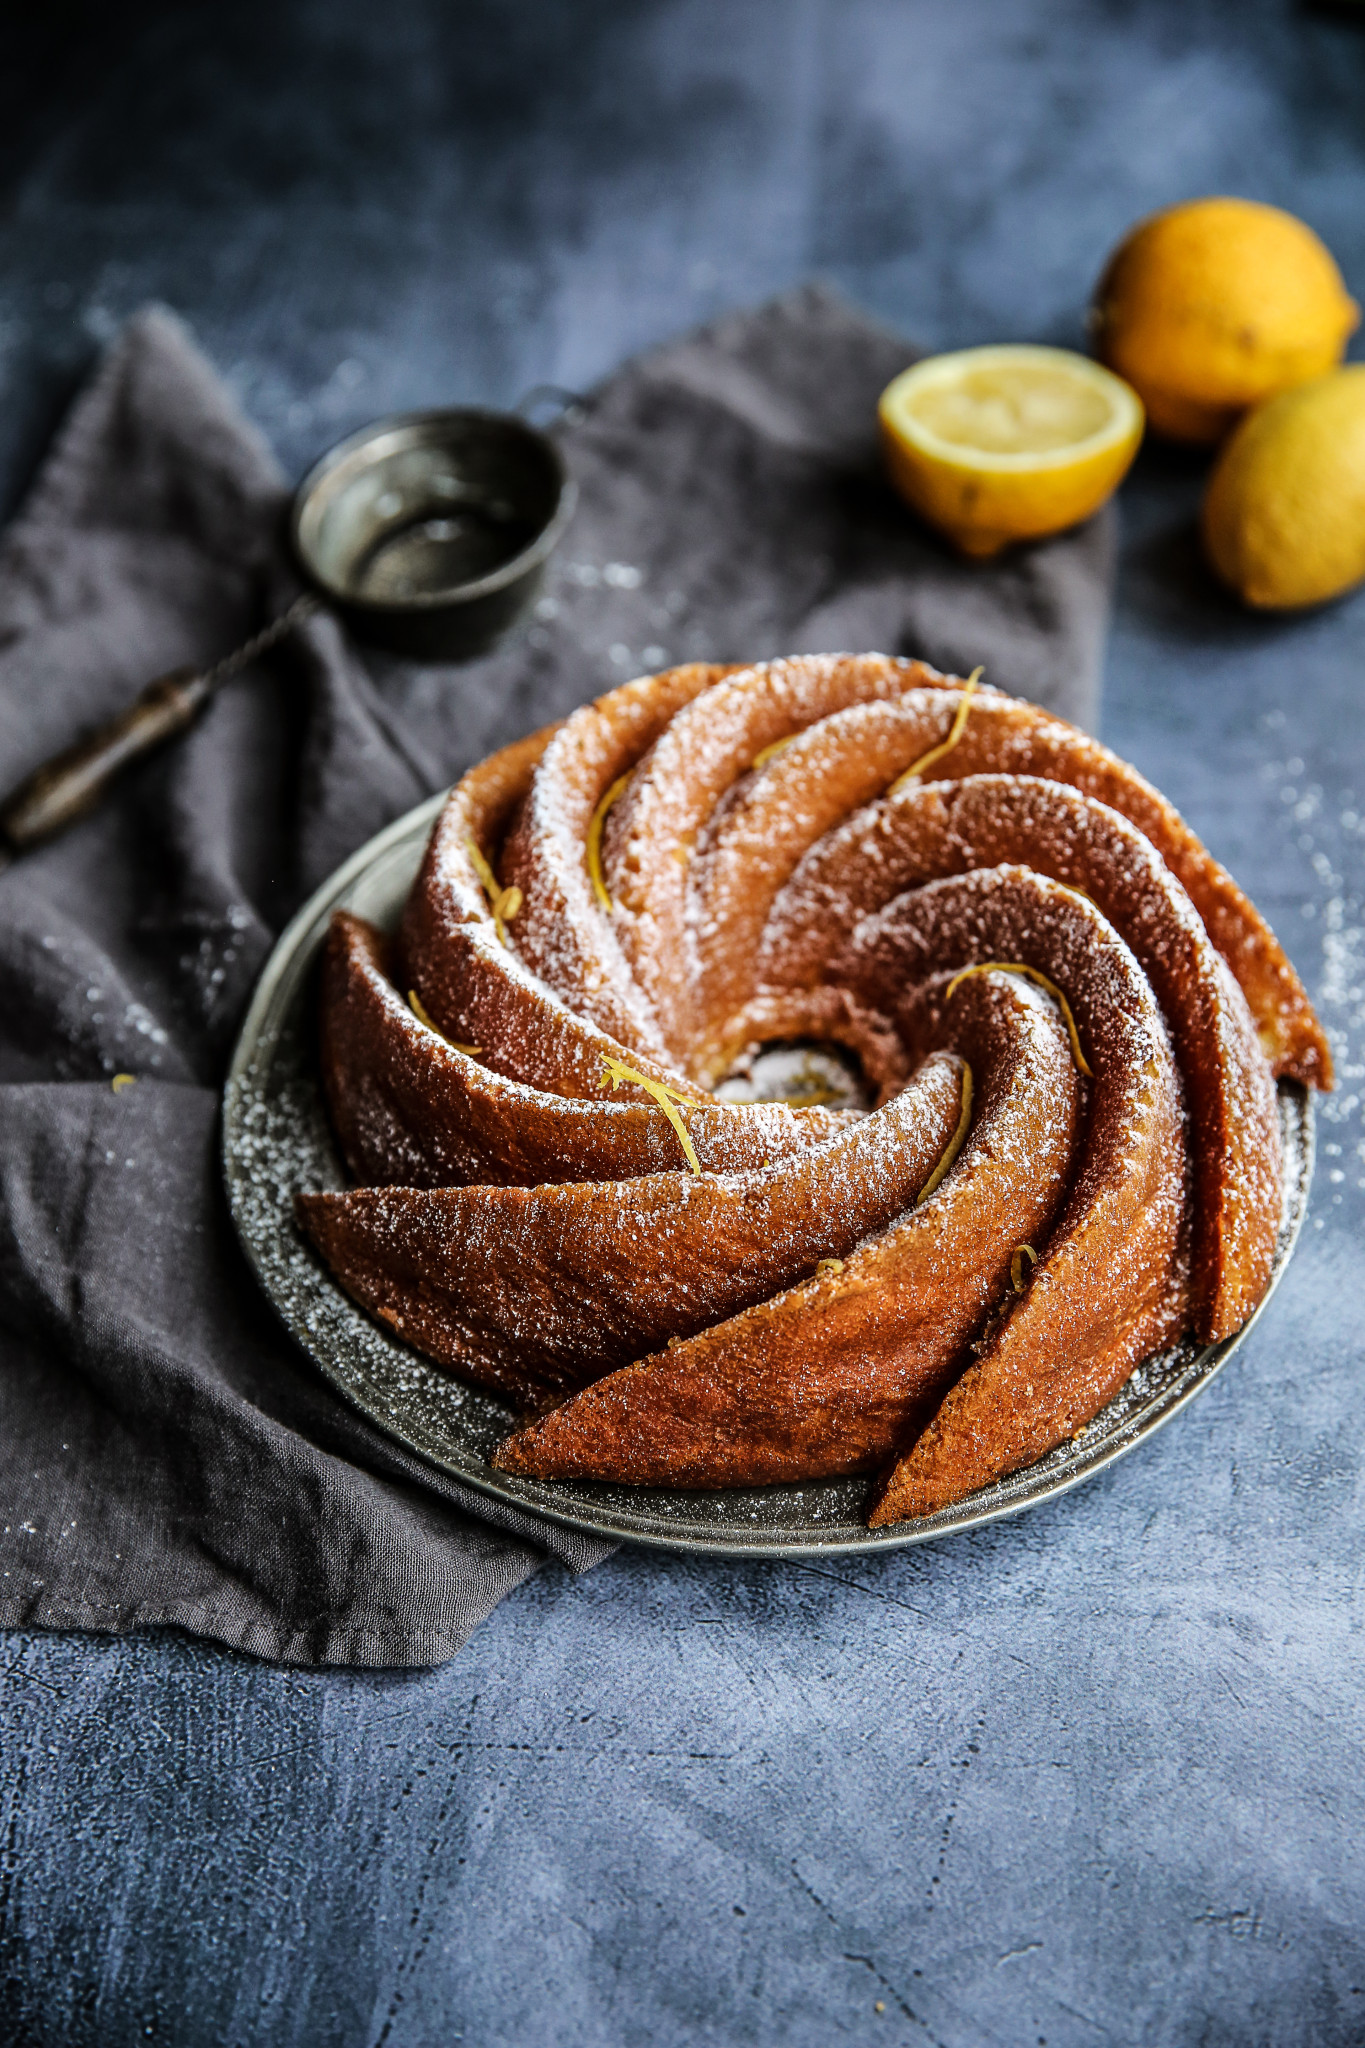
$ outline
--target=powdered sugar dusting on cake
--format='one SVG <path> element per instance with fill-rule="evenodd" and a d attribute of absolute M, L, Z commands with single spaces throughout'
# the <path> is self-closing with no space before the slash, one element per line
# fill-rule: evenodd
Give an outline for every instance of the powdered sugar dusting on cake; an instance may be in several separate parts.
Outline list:
<path fill-rule="evenodd" d="M 353 1167 L 382 1186 L 300 1198 L 303 1223 L 357 1299 L 455 1372 L 518 1399 L 540 1417 L 505 1448 L 512 1469 L 706 1485 L 888 1467 L 886 1499 L 916 1513 L 990 1459 L 1000 1471 L 1092 1413 L 1148 1343 L 1168 1340 L 1190 1314 L 1211 1335 L 1237 1325 L 1264 1288 L 1280 1205 L 1272 1068 L 1326 1077 L 1326 1040 L 1269 929 L 1156 791 L 1105 749 L 1034 708 L 986 690 L 956 728 L 962 686 L 916 663 L 874 654 L 674 670 L 627 685 L 466 776 L 437 824 L 392 957 L 358 927 L 337 937 L 325 992 L 325 1057 L 334 1118 Z M 706 1088 L 769 1041 L 842 1046 L 881 1106 L 860 1118 L 789 1104 L 726 1104 Z M 930 783 L 891 786 L 955 730 Z M 895 1455 L 938 1406 L 915 1467 Z"/>

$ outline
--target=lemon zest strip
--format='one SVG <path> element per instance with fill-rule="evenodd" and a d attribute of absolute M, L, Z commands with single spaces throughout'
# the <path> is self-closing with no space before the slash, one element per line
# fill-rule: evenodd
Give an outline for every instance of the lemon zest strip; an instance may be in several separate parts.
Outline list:
<path fill-rule="evenodd" d="M 486 897 L 491 906 L 501 894 L 501 890 L 491 866 L 472 835 L 466 835 L 466 847 Z"/>
<path fill-rule="evenodd" d="M 751 771 L 757 771 L 792 745 L 800 737 L 800 733 L 792 733 L 767 745 L 754 756 L 750 764 Z"/>
<path fill-rule="evenodd" d="M 414 990 L 407 993 L 409 1006 L 419 1022 L 428 1030 L 458 1051 L 473 1058 L 482 1052 L 481 1047 L 450 1040 L 435 1024 Z"/>
<path fill-rule="evenodd" d="M 936 1167 L 917 1198 L 916 1208 L 922 1206 L 936 1190 L 954 1163 L 967 1136 L 970 1125 L 973 1094 L 973 1079 L 970 1066 L 964 1061 L 961 1106 L 957 1127 Z"/>
<path fill-rule="evenodd" d="M 828 1257 L 818 1260 L 816 1267 L 816 1275 L 822 1275 L 827 1273 L 836 1274 L 844 1270 L 844 1261 L 838 1258 Z"/>
<path fill-rule="evenodd" d="M 1060 987 L 1037 969 L 1021 962 L 987 961 L 966 968 L 953 978 L 946 992 L 945 1001 L 951 998 L 958 986 L 968 978 L 994 971 L 1020 974 L 1044 989 L 1059 1003 L 1069 1035 L 1074 1058 L 1079 1071 L 1088 1078 L 1093 1078 L 1093 1071 L 1084 1057 L 1071 1005 Z"/>
<path fill-rule="evenodd" d="M 966 681 L 954 719 L 946 739 L 922 755 L 891 784 L 888 795 L 894 796 L 914 781 L 918 781 L 927 768 L 937 763 L 957 746 L 965 729 L 977 683 L 984 672 L 984 666 L 979 664 Z"/>
<path fill-rule="evenodd" d="M 522 907 L 523 895 L 521 890 L 516 884 L 505 889 L 501 887 L 491 867 L 471 834 L 466 837 L 466 846 L 489 905 L 499 942 L 506 947 L 507 941 L 506 924 L 514 919 Z"/>
<path fill-rule="evenodd" d="M 611 1057 L 603 1055 L 604 1085 L 610 1080 L 613 1090 L 624 1081 L 640 1086 L 657 1102 L 675 1129 L 688 1164 L 694 1175 L 700 1176 L 702 1169 L 690 1135 L 675 1103 L 688 1102 L 689 1098 Z"/>
<path fill-rule="evenodd" d="M 1013 1253 L 1010 1266 L 1010 1276 L 1013 1292 L 1017 1295 L 1024 1293 L 1026 1283 L 1023 1275 L 1022 1260 L 1026 1255 L 1031 1267 L 1037 1264 L 1037 1255 L 1031 1245 L 1021 1244 Z"/>
<path fill-rule="evenodd" d="M 630 778 L 629 770 L 612 783 L 599 802 L 590 821 L 586 838 L 586 863 L 593 889 L 600 907 L 610 915 L 614 906 L 604 881 L 601 863 L 601 847 L 606 817 L 623 792 Z"/>
<path fill-rule="evenodd" d="M 136 1085 L 137 1076 L 121 1071 L 113 1076 L 111 1082 L 111 1091 L 117 1095 L 129 1086 Z"/>

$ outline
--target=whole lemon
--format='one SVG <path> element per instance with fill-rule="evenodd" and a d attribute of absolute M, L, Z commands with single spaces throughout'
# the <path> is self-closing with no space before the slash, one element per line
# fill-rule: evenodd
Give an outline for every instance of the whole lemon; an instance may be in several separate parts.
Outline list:
<path fill-rule="evenodd" d="M 1097 353 L 1138 391 L 1153 427 L 1171 439 L 1210 445 L 1223 438 L 1247 407 L 1335 367 L 1361 317 L 1328 250 L 1308 226 L 1279 208 L 1238 198 L 1212 197 L 1179 204 L 1138 223 L 1111 256 L 1096 292 L 1091 319 Z"/>
<path fill-rule="evenodd" d="M 1217 574 L 1251 605 L 1285 610 L 1315 604 L 1338 595 L 1365 578 L 1365 365 L 1351 365 L 1280 394 L 1252 411 L 1233 434 L 1215 465 L 1203 504 L 1202 529 L 1207 554 Z"/>

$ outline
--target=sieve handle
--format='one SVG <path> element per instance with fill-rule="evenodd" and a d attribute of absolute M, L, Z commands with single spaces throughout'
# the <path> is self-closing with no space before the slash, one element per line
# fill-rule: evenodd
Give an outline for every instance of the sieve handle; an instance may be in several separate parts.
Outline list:
<path fill-rule="evenodd" d="M 120 772 L 190 726 L 223 681 L 260 655 L 321 607 L 314 596 L 305 593 L 277 618 L 233 652 L 207 669 L 180 668 L 153 681 L 120 713 L 32 772 L 0 805 L 0 859 L 26 851 L 59 832 L 94 807 Z"/>
<path fill-rule="evenodd" d="M 206 675 L 186 667 L 163 676 L 147 686 L 123 712 L 34 771 L 0 806 L 0 836 L 12 852 L 22 852 L 64 829 L 96 804 L 114 778 L 125 768 L 191 724 L 213 690 Z"/>

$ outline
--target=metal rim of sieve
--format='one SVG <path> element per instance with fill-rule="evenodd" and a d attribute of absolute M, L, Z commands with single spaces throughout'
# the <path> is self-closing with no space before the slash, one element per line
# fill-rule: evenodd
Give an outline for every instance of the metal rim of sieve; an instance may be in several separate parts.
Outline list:
<path fill-rule="evenodd" d="M 301 480 L 290 505 L 288 534 L 295 561 L 311 587 L 347 611 L 380 618 L 394 612 L 421 614 L 469 604 L 508 590 L 539 569 L 556 546 L 573 513 L 577 492 L 560 450 L 548 434 L 517 413 L 474 407 L 425 409 L 388 415 L 359 429 L 326 451 Z M 406 449 L 441 446 L 456 428 L 476 434 L 483 429 L 489 440 L 520 437 L 545 467 L 554 485 L 549 516 L 526 515 L 537 530 L 526 546 L 492 569 L 439 590 L 374 598 L 331 573 L 318 554 L 318 527 L 337 498 L 391 455 Z"/>

